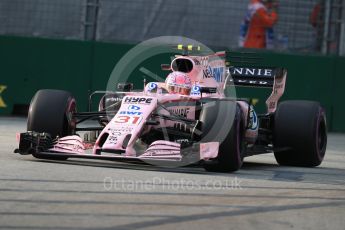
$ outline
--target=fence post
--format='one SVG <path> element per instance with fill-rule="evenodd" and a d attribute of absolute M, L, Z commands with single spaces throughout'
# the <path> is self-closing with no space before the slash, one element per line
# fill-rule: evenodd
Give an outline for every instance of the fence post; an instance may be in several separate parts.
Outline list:
<path fill-rule="evenodd" d="M 344 55 L 345 55 L 345 1 L 342 1 L 342 6 L 341 4 L 342 9 L 341 18 L 340 36 L 339 41 L 339 56 Z"/>
<path fill-rule="evenodd" d="M 86 4 L 85 9 L 86 13 L 85 14 L 84 29 L 84 40 L 92 40 L 92 41 L 96 40 L 97 24 L 98 18 L 99 0 L 86 0 Z"/>
<path fill-rule="evenodd" d="M 322 52 L 323 54 L 327 54 L 328 52 L 329 32 L 330 26 L 331 8 L 331 4 L 332 0 L 326 0 L 325 3 L 324 13 L 325 17 L 324 18 L 324 30 L 322 42 Z"/>

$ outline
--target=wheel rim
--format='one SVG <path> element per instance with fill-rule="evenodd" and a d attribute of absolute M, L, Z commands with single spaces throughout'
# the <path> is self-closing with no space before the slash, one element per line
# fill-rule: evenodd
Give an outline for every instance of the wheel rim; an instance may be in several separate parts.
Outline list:
<path fill-rule="evenodd" d="M 320 159 L 324 159 L 322 158 L 324 157 L 327 143 L 327 138 L 326 123 L 324 118 L 321 114 L 321 118 L 319 122 L 318 129 L 317 140 L 317 144 L 318 154 Z"/>
<path fill-rule="evenodd" d="M 76 111 L 76 101 L 73 99 L 71 99 L 66 110 L 67 126 L 67 131 L 68 133 L 66 135 L 74 134 L 76 126 L 76 121 L 73 117 L 73 115 Z"/>
<path fill-rule="evenodd" d="M 245 148 L 244 136 L 244 132 L 243 123 L 240 117 L 239 120 L 235 119 L 236 124 L 237 128 L 236 129 L 238 133 L 236 138 L 237 146 L 238 159 L 238 164 L 241 166 L 243 164 Z"/>
<path fill-rule="evenodd" d="M 324 149 L 326 145 L 326 133 L 325 126 L 324 122 L 321 122 L 319 130 L 318 141 L 318 146 L 320 151 L 324 150 Z"/>
<path fill-rule="evenodd" d="M 243 123 L 241 122 L 239 134 L 239 150 L 241 162 L 243 163 L 243 158 L 244 160 L 245 154 L 246 142 L 244 140 L 244 132 L 245 132 L 243 127 Z"/>

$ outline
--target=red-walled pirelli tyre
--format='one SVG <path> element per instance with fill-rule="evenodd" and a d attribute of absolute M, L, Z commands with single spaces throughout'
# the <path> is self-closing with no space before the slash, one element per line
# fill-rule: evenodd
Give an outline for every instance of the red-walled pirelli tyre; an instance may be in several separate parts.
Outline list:
<path fill-rule="evenodd" d="M 274 155 L 277 161 L 280 165 L 292 166 L 313 167 L 320 165 L 325 155 L 327 140 L 327 129 L 325 112 L 319 103 L 310 101 L 286 101 L 279 104 L 276 112 L 275 112 L 273 140 L 275 151 Z"/>
<path fill-rule="evenodd" d="M 202 110 L 200 116 L 200 120 L 202 123 L 202 129 L 203 135 L 202 142 L 215 141 L 221 142 L 217 158 L 209 161 L 204 162 L 204 166 L 205 170 L 215 172 L 229 172 L 239 170 L 243 163 L 245 145 L 244 140 L 244 132 L 242 116 L 242 111 L 235 101 L 225 101 L 219 100 L 221 101 L 211 102 L 215 104 L 211 106 L 205 106 Z"/>
<path fill-rule="evenodd" d="M 47 89 L 43 89 L 38 91 L 34 96 L 31 102 L 28 115 L 27 126 L 27 131 L 44 132 L 49 133 L 53 137 L 59 136 L 60 137 L 71 135 L 75 132 L 75 122 L 72 118 L 72 114 L 76 111 L 76 102 L 73 96 L 67 91 Z M 68 159 L 65 157 L 51 157 L 48 159 L 60 159 L 58 160 Z M 36 156 L 34 157 L 41 158 Z"/>

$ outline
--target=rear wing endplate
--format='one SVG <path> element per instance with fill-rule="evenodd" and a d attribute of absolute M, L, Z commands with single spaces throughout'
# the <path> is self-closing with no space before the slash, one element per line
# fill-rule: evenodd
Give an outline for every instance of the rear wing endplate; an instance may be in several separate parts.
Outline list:
<path fill-rule="evenodd" d="M 232 67 L 228 67 L 227 72 L 226 82 L 225 86 L 253 87 L 264 88 L 272 88 L 272 92 L 266 101 L 267 111 L 269 113 L 274 113 L 277 107 L 278 102 L 285 90 L 285 86 L 287 74 L 287 70 L 282 68 L 262 68 Z"/>

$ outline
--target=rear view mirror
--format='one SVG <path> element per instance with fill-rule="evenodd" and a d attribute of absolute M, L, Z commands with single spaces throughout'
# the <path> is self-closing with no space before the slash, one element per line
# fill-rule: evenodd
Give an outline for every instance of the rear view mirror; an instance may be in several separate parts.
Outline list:
<path fill-rule="evenodd" d="M 168 64 L 161 64 L 161 69 L 166 71 L 170 71 L 171 70 L 171 66 Z"/>
<path fill-rule="evenodd" d="M 117 87 L 117 91 L 118 90 L 125 92 L 129 92 L 134 88 L 132 83 L 118 83 Z"/>

